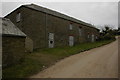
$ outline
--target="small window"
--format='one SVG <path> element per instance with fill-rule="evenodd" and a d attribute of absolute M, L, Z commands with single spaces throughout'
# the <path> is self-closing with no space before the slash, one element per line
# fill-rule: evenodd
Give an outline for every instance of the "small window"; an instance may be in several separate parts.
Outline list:
<path fill-rule="evenodd" d="M 97 39 L 98 39 L 97 35 L 96 38 Z"/>
<path fill-rule="evenodd" d="M 19 22 L 21 17 L 21 13 L 18 13 L 16 16 L 16 22 Z"/>
<path fill-rule="evenodd" d="M 87 38 L 90 38 L 90 32 L 87 33 Z"/>
<path fill-rule="evenodd" d="M 70 24 L 69 27 L 70 30 L 74 29 L 73 28 L 72 24 Z"/>
<path fill-rule="evenodd" d="M 88 38 L 90 38 L 90 35 L 88 33 Z"/>

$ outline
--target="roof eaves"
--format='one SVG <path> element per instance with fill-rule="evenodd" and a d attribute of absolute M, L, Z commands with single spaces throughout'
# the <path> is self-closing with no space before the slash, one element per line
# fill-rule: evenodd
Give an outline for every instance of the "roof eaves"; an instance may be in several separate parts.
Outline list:
<path fill-rule="evenodd" d="M 25 36 L 12 34 L 2 34 L 2 36 L 4 36 L 9 37 L 7 36 L 12 37 L 27 37 Z"/>

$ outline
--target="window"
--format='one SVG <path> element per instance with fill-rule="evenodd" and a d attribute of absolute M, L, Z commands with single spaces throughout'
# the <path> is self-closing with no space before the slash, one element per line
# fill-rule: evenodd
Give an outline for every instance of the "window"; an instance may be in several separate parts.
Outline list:
<path fill-rule="evenodd" d="M 21 17 L 21 13 L 18 13 L 16 16 L 16 22 L 19 22 Z"/>
<path fill-rule="evenodd" d="M 97 35 L 96 38 L 97 39 L 98 39 Z"/>
<path fill-rule="evenodd" d="M 73 46 L 74 44 L 74 36 L 69 36 L 69 46 Z"/>
<path fill-rule="evenodd" d="M 92 42 L 94 42 L 94 34 L 92 34 Z"/>
<path fill-rule="evenodd" d="M 70 30 L 74 29 L 73 28 L 72 24 L 70 24 L 69 27 Z"/>
<path fill-rule="evenodd" d="M 88 38 L 90 38 L 90 35 L 88 33 Z"/>

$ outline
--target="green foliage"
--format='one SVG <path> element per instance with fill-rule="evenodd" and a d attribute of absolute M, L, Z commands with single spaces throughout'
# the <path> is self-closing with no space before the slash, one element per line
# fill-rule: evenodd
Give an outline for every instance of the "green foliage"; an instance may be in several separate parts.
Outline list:
<path fill-rule="evenodd" d="M 62 47 L 54 48 L 50 49 L 50 48 L 45 49 L 41 49 L 37 50 L 30 54 L 26 55 L 25 60 L 20 64 L 15 65 L 8 68 L 6 68 L 3 70 L 3 74 L 2 77 L 5 78 L 24 78 L 30 76 L 39 72 L 47 67 L 49 67 L 49 66 L 54 64 L 55 62 L 56 64 L 56 61 L 60 60 L 68 56 L 70 56 L 81 52 L 87 50 L 100 46 L 107 44 L 113 41 L 114 40 L 103 40 L 105 41 L 100 41 L 92 43 L 82 43 L 79 45 L 78 45 L 71 47 Z"/>
<path fill-rule="evenodd" d="M 106 25 L 105 24 L 104 28 L 100 34 L 99 40 L 115 40 L 115 36 L 117 33 L 117 31 L 112 29 L 110 26 Z"/>
<path fill-rule="evenodd" d="M 100 36 L 99 40 L 115 40 L 115 36 L 114 35 L 106 34 L 104 36 Z"/>

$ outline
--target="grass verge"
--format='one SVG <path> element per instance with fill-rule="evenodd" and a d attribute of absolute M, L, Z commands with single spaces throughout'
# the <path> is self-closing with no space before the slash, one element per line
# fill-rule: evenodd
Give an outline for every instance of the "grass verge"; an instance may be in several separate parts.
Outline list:
<path fill-rule="evenodd" d="M 37 50 L 30 54 L 28 54 L 25 56 L 25 60 L 20 64 L 15 65 L 4 69 L 3 69 L 2 73 L 3 71 L 2 77 L 5 78 L 25 78 L 32 75 L 37 73 L 46 68 L 56 63 L 56 61 L 62 60 L 61 59 L 71 55 L 77 54 L 77 53 L 91 49 L 97 47 L 107 44 L 113 41 L 114 40 L 106 40 L 104 41 L 100 41 L 92 43 L 82 43 L 79 45 L 78 45 L 71 47 L 54 48 L 50 49 L 49 48 L 45 49 L 43 49 Z"/>

